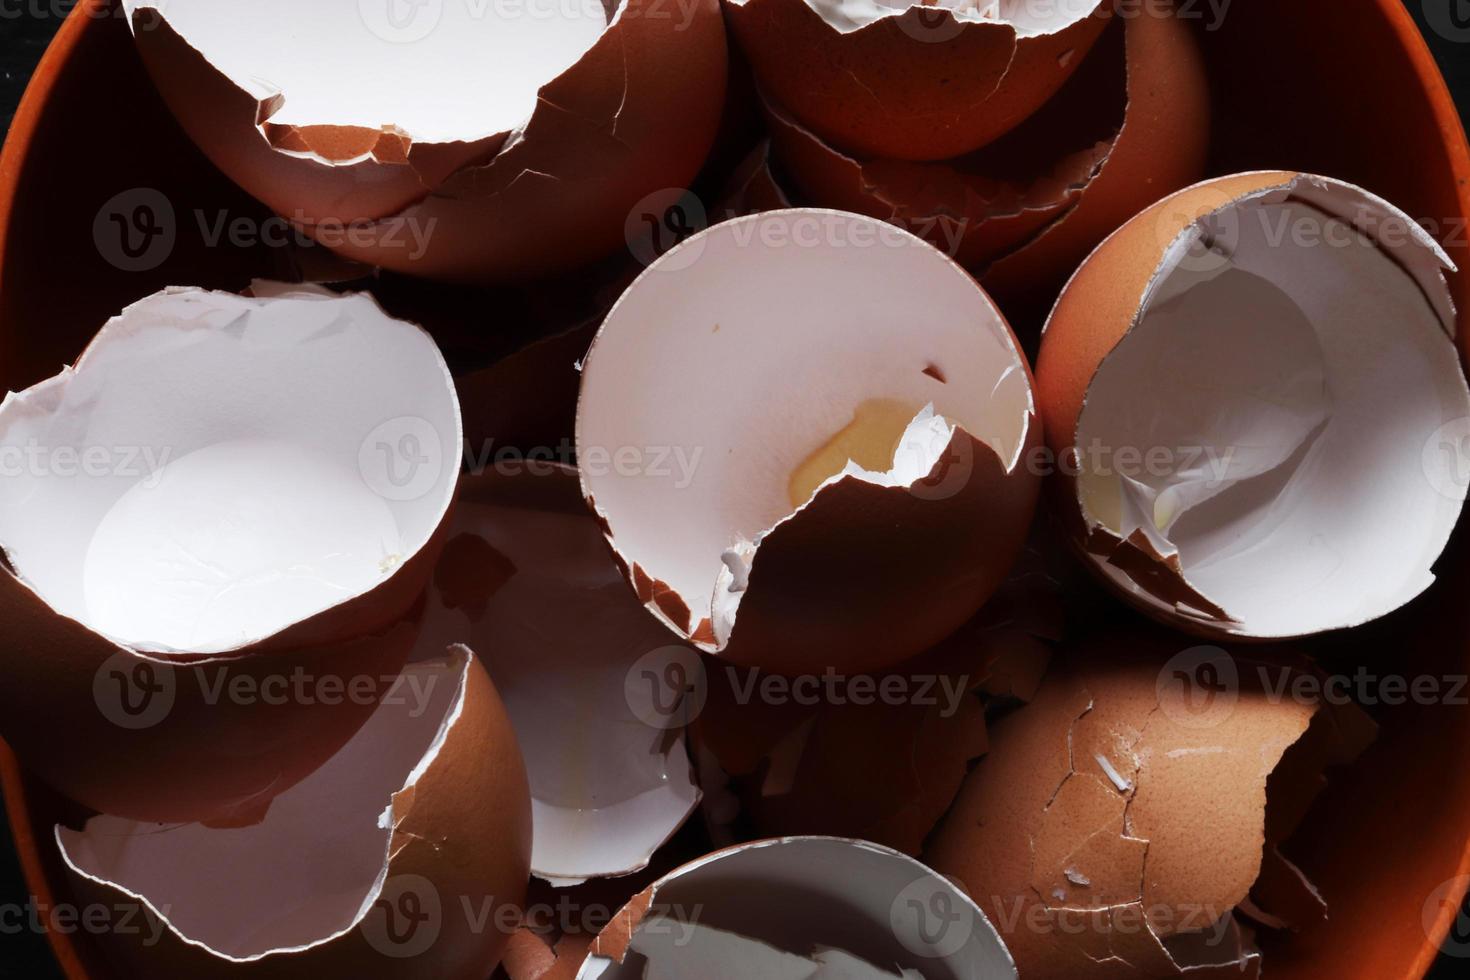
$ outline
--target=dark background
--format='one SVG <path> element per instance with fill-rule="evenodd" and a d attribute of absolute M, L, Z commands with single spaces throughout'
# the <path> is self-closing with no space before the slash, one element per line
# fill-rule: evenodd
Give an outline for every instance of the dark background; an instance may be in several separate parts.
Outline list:
<path fill-rule="evenodd" d="M 6 132 L 32 70 L 74 0 L 0 0 L 0 122 L 0 132 Z M 49 956 L 44 936 L 25 931 L 15 935 L 0 933 L 0 977 L 4 980 L 48 980 L 61 975 Z M 1426 28 L 1422 10 L 1431 3 L 1464 3 L 1468 0 L 1404 0 L 1418 20 L 1461 107 L 1462 118 L 1470 119 L 1470 45 L 1445 40 Z M 27 893 L 8 835 L 0 826 L 0 906 L 12 903 L 25 905 Z M 1446 958 L 1429 975 L 1436 980 L 1467 975 L 1465 961 Z"/>

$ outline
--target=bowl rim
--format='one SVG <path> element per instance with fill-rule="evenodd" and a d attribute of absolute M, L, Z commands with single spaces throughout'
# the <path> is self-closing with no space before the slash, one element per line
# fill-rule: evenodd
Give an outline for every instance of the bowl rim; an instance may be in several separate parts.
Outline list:
<path fill-rule="evenodd" d="M 121 19 L 119 0 L 80 0 L 66 17 L 30 77 L 0 151 L 0 291 L 3 287 L 9 236 L 3 231 L 10 226 L 24 159 L 54 93 L 56 81 L 92 20 Z M 1470 219 L 1470 147 L 1461 117 L 1428 43 L 1402 0 L 1374 0 L 1400 46 L 1409 57 L 1436 120 L 1456 185 L 1455 193 L 1461 215 Z M 46 874 L 32 816 L 24 771 L 6 744 L 0 740 L 0 788 L 22 870 L 29 889 L 38 900 L 53 903 L 55 898 Z M 1445 900 L 1414 961 L 1409 977 L 1422 978 L 1433 965 L 1460 909 L 1470 878 L 1470 831 L 1468 827 L 1453 880 L 1458 884 Z M 47 941 L 68 980 L 96 980 L 85 971 L 79 953 L 68 938 L 55 930 L 46 930 Z M 1461 334 L 1470 332 L 1469 307 L 1458 314 Z"/>
<path fill-rule="evenodd" d="M 0 151 L 0 281 L 3 281 L 10 236 L 3 231 L 10 226 L 25 156 L 54 91 L 56 81 L 91 20 L 110 19 L 115 0 L 80 0 L 67 16 L 42 55 L 25 88 Z M 41 858 L 43 841 L 37 836 L 25 771 L 6 743 L 0 739 L 0 793 L 25 883 L 34 899 L 54 907 L 57 897 Z M 45 929 L 47 943 L 67 980 L 97 980 L 85 968 L 76 945 L 58 930 Z"/>
<path fill-rule="evenodd" d="M 9 828 L 25 882 L 34 901 L 48 907 L 56 908 L 58 896 L 52 887 L 41 858 L 43 842 L 38 836 L 32 813 L 26 775 L 18 760 L 5 742 L 0 739 L 0 794 L 9 822 Z M 47 943 L 67 980 L 96 980 L 85 968 L 78 949 L 65 935 L 54 929 L 45 929 L 44 933 Z"/>

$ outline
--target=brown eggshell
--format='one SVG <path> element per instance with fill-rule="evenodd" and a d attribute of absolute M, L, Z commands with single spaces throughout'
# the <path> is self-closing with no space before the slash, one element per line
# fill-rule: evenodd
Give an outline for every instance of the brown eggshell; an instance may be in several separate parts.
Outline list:
<path fill-rule="evenodd" d="M 377 131 L 355 127 L 319 126 L 305 128 L 258 125 L 270 108 L 237 86 L 182 37 L 168 21 L 166 2 L 156 7 L 134 6 L 132 27 L 138 49 L 153 80 L 179 122 L 215 165 L 275 212 L 308 228 L 317 224 L 350 225 L 392 214 L 411 204 L 459 167 L 498 151 L 508 134 L 502 132 L 478 141 L 441 144 L 415 144 L 389 125 Z"/>
<path fill-rule="evenodd" d="M 987 747 L 984 694 L 1010 701 L 1030 697 L 1049 657 L 1060 614 L 1057 586 L 1028 562 L 1016 570 L 975 619 L 933 649 L 894 670 L 858 677 L 834 675 L 815 686 L 789 687 L 757 670 L 713 661 L 707 665 L 708 699 L 693 728 L 702 759 L 702 786 L 721 778 L 739 798 L 738 833 L 759 836 L 786 836 L 817 833 L 870 840 L 909 854 L 918 854 L 924 840 L 950 806 L 973 762 Z M 710 817 L 718 822 L 724 815 L 711 806 Z"/>
<path fill-rule="evenodd" d="M 1095 11 L 1054 34 L 1020 37 L 1010 24 L 958 21 L 949 10 L 918 5 L 843 34 L 803 0 L 727 0 L 725 6 L 731 29 L 765 92 L 825 141 L 854 153 L 908 160 L 938 160 L 958 156 L 985 145 L 1021 123 L 1047 101 L 1075 70 L 1106 24 L 1104 4 L 1075 3 L 1078 13 L 1091 5 Z"/>
<path fill-rule="evenodd" d="M 720 656 L 734 663 L 793 673 L 819 673 L 838 661 L 849 671 L 872 670 L 938 643 L 978 608 L 1003 582 L 1008 569 L 1002 562 L 976 564 L 976 555 L 1016 555 L 1023 546 L 1035 503 L 1035 482 L 1008 471 L 989 446 L 961 431 L 920 486 L 940 487 L 953 479 L 952 461 L 972 461 L 961 488 L 939 506 L 906 488 L 877 488 L 849 478 L 822 490 L 799 519 L 782 524 L 764 540 L 750 571 L 750 583 L 736 630 Z M 1041 442 L 1037 426 L 1029 426 L 1021 458 L 1026 459 Z M 992 511 L 1009 515 L 1004 522 L 970 522 L 964 516 Z M 836 577 L 831 568 L 868 569 L 862 575 Z M 929 582 L 947 583 L 943 596 L 929 595 Z M 640 593 L 645 602 L 658 602 L 657 586 Z M 851 531 L 857 522 L 865 526 L 861 541 Z M 894 623 L 904 623 L 902 636 L 890 632 Z M 779 664 L 771 662 L 774 651 L 784 651 Z M 838 650 L 833 643 L 839 634 L 846 640 Z"/>
<path fill-rule="evenodd" d="M 575 66 L 542 88 L 540 104 L 522 133 L 485 163 L 461 168 L 421 201 L 332 247 L 353 259 L 420 276 L 462 282 L 502 281 L 571 269 L 611 252 L 625 240 L 627 224 L 640 199 L 656 192 L 685 187 L 699 170 L 718 130 L 727 77 L 725 34 L 717 0 L 700 0 L 677 15 L 656 9 L 656 0 L 624 0 L 619 17 Z M 415 232 L 424 237 L 425 251 L 407 247 Z"/>
<path fill-rule="evenodd" d="M 883 223 L 842 212 L 797 209 L 735 219 L 692 237 L 660 258 L 627 291 L 602 326 L 584 365 L 578 415 L 578 450 L 585 490 L 642 601 L 680 635 L 729 661 L 787 674 L 874 670 L 900 663 L 933 646 L 968 620 L 1003 580 L 1026 539 L 1038 476 L 1028 462 L 1038 439 L 1030 412 L 1024 360 L 998 311 L 965 273 L 918 239 Z M 883 473 L 842 468 L 793 505 L 788 478 L 866 404 L 880 398 L 900 406 L 910 422 Z M 664 471 L 671 459 L 688 461 L 687 483 Z M 899 283 L 928 297 L 925 307 L 913 307 Z M 776 375 L 806 379 L 776 393 Z M 736 585 L 732 563 L 748 567 L 748 584 Z M 637 447 L 641 467 L 621 462 Z M 843 344 L 857 330 L 868 343 Z"/>
<path fill-rule="evenodd" d="M 1242 927 L 1230 920 L 1261 875 L 1263 852 L 1269 845 L 1268 788 L 1278 788 L 1277 771 L 1301 772 L 1293 761 L 1326 725 L 1329 738 L 1338 709 L 1276 696 L 1274 686 L 1311 667 L 1288 658 L 1278 663 L 1234 658 L 1214 647 L 1185 651 L 1163 634 L 1111 634 L 1082 646 L 1055 662 L 1033 703 L 993 724 L 991 750 L 969 778 L 925 856 L 930 865 L 959 881 L 1001 929 L 1023 975 L 1036 978 L 1194 976 L 1193 968 L 1210 963 L 1237 971 L 1257 968 Z M 1351 758 L 1354 747 L 1336 741 L 1339 762 Z"/>
<path fill-rule="evenodd" d="M 616 928 L 618 916 L 635 896 L 683 865 L 707 852 L 710 846 L 700 829 L 688 824 L 676 838 L 656 853 L 647 868 L 630 875 L 592 879 L 574 886 L 556 885 L 534 876 L 528 886 L 523 924 L 510 937 L 500 969 L 491 980 L 573 980 L 593 943 L 608 930 Z"/>
<path fill-rule="evenodd" d="M 1263 172 L 1216 179 L 1182 191 L 1155 205 L 1110 236 L 1081 266 L 1056 303 L 1037 359 L 1038 379 L 1043 416 L 1050 429 L 1049 445 L 1054 449 L 1070 447 L 1070 434 L 1074 433 L 1095 368 L 1129 331 L 1167 243 L 1190 226 L 1198 217 L 1239 196 L 1287 182 L 1294 175 L 1284 172 Z M 1082 327 L 1085 304 L 1087 328 Z"/>
<path fill-rule="evenodd" d="M 1128 108 L 1113 148 L 1073 210 L 1026 247 L 996 261 L 985 273 L 984 284 L 1001 297 L 1029 297 L 1035 292 L 1051 290 L 1101 241 L 1137 211 L 1202 177 L 1210 141 L 1210 91 L 1199 46 L 1189 19 L 1179 16 L 1159 16 L 1150 12 L 1126 19 Z"/>
<path fill-rule="evenodd" d="M 793 207 L 793 203 L 774 174 L 770 140 L 762 140 L 737 167 L 723 189 L 717 211 L 723 216 L 731 217 Z"/>
<path fill-rule="evenodd" d="M 468 373 L 457 379 L 467 440 L 476 468 L 494 467 L 499 453 L 510 453 L 518 457 L 567 459 L 573 442 L 576 398 L 579 384 L 577 365 L 586 353 L 599 323 L 593 320 L 555 335 L 533 341 L 487 367 Z"/>
<path fill-rule="evenodd" d="M 120 644 L 57 610 L 18 571 L 16 556 L 0 563 L 0 614 L 8 626 L 0 657 L 14 683 L 0 685 L 0 729 L 28 769 L 77 802 L 114 815 L 154 821 L 229 820 L 247 816 L 320 765 L 356 731 L 410 653 L 418 633 L 422 597 L 442 547 L 457 473 L 438 479 L 443 495 L 441 514 L 422 547 L 407 556 L 373 588 L 252 642 L 209 654 L 142 652 Z M 67 376 L 87 377 L 88 361 L 133 327 L 129 319 L 150 304 L 182 304 L 170 315 L 203 321 L 214 304 L 266 309 L 275 299 L 254 300 L 193 290 L 175 290 L 143 300 L 111 322 Z M 298 292 L 282 301 L 302 299 L 383 314 L 371 300 Z M 458 437 L 458 409 L 438 351 L 423 337 L 442 380 L 445 411 Z M 292 697 L 298 679 L 305 679 L 311 692 L 358 689 L 372 694 L 361 698 Z M 185 399 L 160 413 L 206 414 Z M 249 322 L 244 312 L 231 328 Z M 380 422 L 374 415 L 363 434 Z"/>
<path fill-rule="evenodd" d="M 1152 14 L 1115 21 L 1062 90 L 1033 116 L 986 148 L 958 159 L 927 163 L 849 155 L 829 145 L 771 101 L 766 104 L 775 152 L 803 201 L 857 211 L 898 224 L 951 254 L 1003 302 L 1029 297 L 1043 288 L 1055 288 L 1099 241 L 1138 210 L 1201 176 L 1209 137 L 1209 94 L 1199 47 L 1188 19 Z"/>
<path fill-rule="evenodd" d="M 681 691 L 665 689 L 661 671 L 674 662 L 698 662 L 693 650 L 672 647 L 667 631 L 641 608 L 609 552 L 599 526 L 585 505 L 575 470 L 560 464 L 529 461 L 465 477 L 425 615 L 424 638 L 432 646 L 464 641 L 475 646 L 500 691 L 521 742 L 531 786 L 536 836 L 531 868 L 537 877 L 563 886 L 605 876 L 624 876 L 642 870 L 692 813 L 700 800 L 685 743 Z M 649 664 L 660 679 L 661 697 L 654 708 L 632 699 L 631 686 Z"/>
<path fill-rule="evenodd" d="M 385 870 L 347 929 L 309 941 L 304 947 L 231 958 L 219 955 L 195 937 L 184 937 L 170 920 L 154 942 L 141 941 L 153 933 L 110 932 L 101 940 L 113 962 L 129 976 L 316 978 L 335 975 L 411 978 L 427 975 L 482 980 L 500 959 L 523 899 L 531 845 L 529 793 L 513 730 L 489 676 L 466 649 L 451 650 L 445 675 L 431 675 L 426 690 L 438 698 L 431 681 L 456 675 L 454 700 L 436 720 L 441 732 L 402 788 L 388 800 L 392 830 Z M 79 868 L 94 865 L 81 834 L 58 828 L 72 867 L 72 884 L 81 900 L 112 904 L 135 897 L 126 880 L 110 882 Z M 179 872 L 203 877 L 173 884 L 183 896 L 234 886 L 228 854 L 232 830 L 195 831 L 202 840 L 220 837 L 210 853 L 198 855 L 199 866 Z M 342 860 L 327 841 L 294 838 L 291 849 L 265 859 L 284 862 Z M 345 789 L 361 772 L 327 762 L 319 777 Z M 151 923 L 173 914 L 165 896 L 142 894 Z M 281 911 L 272 904 L 258 909 L 260 931 L 266 935 Z M 257 943 L 250 923 L 235 922 L 235 942 Z M 338 826 L 306 827 L 305 836 L 341 834 Z M 308 778 L 299 788 L 307 793 L 331 793 Z M 321 888 L 329 895 L 334 887 L 324 864 Z M 354 888 L 358 879 L 339 872 L 342 889 Z M 422 677 L 426 662 L 407 670 Z M 406 701 L 415 696 L 401 689 L 396 696 Z M 178 832 L 160 827 L 151 833 Z"/>
<path fill-rule="evenodd" d="M 1232 619 L 1231 602 L 1192 583 L 1180 553 L 1167 554 L 1142 525 L 1124 538 L 1086 515 L 1076 461 L 1085 406 L 1100 401 L 1095 385 L 1100 371 L 1144 317 L 1172 276 L 1182 275 L 1189 284 L 1207 268 L 1182 252 L 1186 235 L 1213 234 L 1231 265 L 1247 261 L 1287 270 L 1294 251 L 1330 262 L 1339 285 L 1325 291 L 1316 279 L 1294 280 L 1274 288 L 1296 303 L 1300 297 L 1349 296 L 1344 263 L 1363 252 L 1384 254 L 1372 273 L 1395 280 L 1368 286 L 1370 296 L 1405 297 L 1396 309 L 1403 334 L 1416 340 L 1400 346 L 1420 358 L 1423 390 L 1434 418 L 1416 418 L 1391 441 L 1404 445 L 1432 439 L 1436 426 L 1463 415 L 1470 403 L 1453 351 L 1453 309 L 1442 279 L 1443 253 L 1431 238 L 1390 205 L 1352 185 L 1310 175 L 1271 171 L 1217 178 L 1176 193 L 1139 214 L 1101 244 L 1069 281 L 1047 323 L 1038 360 L 1039 393 L 1053 458 L 1064 460 L 1051 484 L 1059 515 L 1084 563 L 1121 597 L 1163 622 L 1199 635 L 1243 639 L 1283 639 L 1352 625 L 1401 605 L 1433 578 L 1426 567 L 1410 579 L 1399 561 L 1392 581 L 1377 581 L 1360 556 L 1349 562 L 1341 544 L 1364 532 L 1346 519 L 1325 527 L 1343 540 L 1334 544 L 1336 566 L 1360 571 L 1327 591 L 1365 590 L 1361 605 L 1333 620 L 1328 613 L 1308 612 L 1300 624 L 1291 619 L 1321 605 L 1310 581 L 1292 587 L 1295 597 L 1265 628 Z M 1349 221 L 1355 249 L 1298 247 L 1295 238 L 1275 239 L 1270 228 L 1257 226 L 1249 207 L 1308 208 L 1331 219 Z M 1427 565 L 1444 547 L 1461 501 L 1435 490 L 1431 457 L 1419 458 L 1410 465 L 1399 459 L 1377 483 L 1421 487 L 1429 497 L 1433 526 L 1418 530 Z M 1330 431 L 1337 400 L 1363 397 L 1334 390 L 1327 398 L 1326 431 Z M 1355 431 L 1386 413 L 1359 407 Z M 1299 370 L 1284 358 L 1285 333 L 1273 352 L 1283 371 Z M 1334 338 L 1338 350 L 1368 349 L 1368 339 L 1349 343 Z M 1366 390 L 1377 393 L 1396 382 L 1388 377 Z M 1195 370 L 1211 370 L 1195 356 Z M 1305 509 L 1283 507 L 1281 513 L 1294 514 Z M 1347 317 L 1341 304 L 1333 316 Z M 1212 438 L 1210 429 L 1195 438 Z"/>
<path fill-rule="evenodd" d="M 869 840 L 914 855 L 951 802 L 972 761 L 983 754 L 987 745 L 984 706 L 973 692 L 984 670 L 983 651 L 972 651 L 974 673 L 939 674 L 920 661 L 911 670 L 866 677 L 876 692 L 889 677 L 906 685 L 907 691 L 922 691 L 923 702 L 852 704 L 788 702 L 768 705 L 760 692 L 764 677 L 758 669 L 715 663 L 709 669 L 709 699 L 695 726 L 695 736 L 713 755 L 742 802 L 741 816 L 759 836 L 823 833 Z"/>

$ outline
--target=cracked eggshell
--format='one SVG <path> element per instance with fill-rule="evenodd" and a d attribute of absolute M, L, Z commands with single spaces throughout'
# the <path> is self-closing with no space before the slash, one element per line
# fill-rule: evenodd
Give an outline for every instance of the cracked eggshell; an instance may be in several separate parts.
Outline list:
<path fill-rule="evenodd" d="M 697 0 L 676 12 L 660 8 L 660 0 L 622 0 L 609 27 L 576 65 L 543 87 L 534 115 L 497 154 L 458 170 L 415 204 L 364 229 L 368 234 L 348 237 L 337 250 L 351 258 L 419 276 L 462 282 L 494 282 L 545 275 L 587 264 L 626 244 L 639 202 L 651 194 L 688 186 L 699 171 L 718 131 L 727 80 L 727 49 L 718 0 Z"/>
<path fill-rule="evenodd" d="M 1247 920 L 1263 883 L 1279 877 L 1279 845 L 1305 812 L 1298 804 L 1318 791 L 1324 765 L 1350 762 L 1372 737 L 1372 724 L 1355 708 L 1325 706 L 1273 693 L 1292 690 L 1292 678 L 1312 669 L 1304 662 L 1246 661 L 1211 647 L 1197 659 L 1170 658 L 1179 646 L 1165 635 L 1112 634 L 1058 658 L 1032 704 L 993 724 L 991 750 L 974 771 L 931 844 L 925 860 L 960 883 L 1001 929 L 1023 975 L 1037 978 L 1255 975 L 1261 967 Z"/>
<path fill-rule="evenodd" d="M 1408 216 L 1364 190 L 1327 178 L 1273 171 L 1239 175 L 1198 184 L 1144 211 L 1107 240 L 1080 268 L 1059 299 L 1043 336 L 1037 379 L 1052 448 L 1057 457 L 1077 459 L 1053 484 L 1060 512 L 1088 566 L 1125 599 L 1166 623 L 1207 636 L 1284 639 L 1352 626 L 1391 612 L 1422 592 L 1458 518 L 1465 494 L 1442 442 L 1470 413 L 1470 397 L 1455 349 L 1454 309 L 1443 276 L 1452 264 L 1437 244 Z"/>
<path fill-rule="evenodd" d="M 940 160 L 976 150 L 1012 129 L 1041 107 L 1076 69 L 1106 25 L 1107 6 L 1099 0 L 1064 0 L 1042 5 L 1016 0 L 981 3 L 885 3 L 874 0 L 725 0 L 731 30 L 765 92 L 825 141 L 850 152 L 906 160 Z"/>
<path fill-rule="evenodd" d="M 770 680 L 757 669 L 716 663 L 709 672 L 709 698 L 694 727 L 701 751 L 701 785 L 717 779 L 739 798 L 738 824 L 751 826 L 755 836 L 821 833 L 853 836 L 915 855 L 952 801 L 973 761 L 986 752 L 985 708 L 977 690 L 983 682 L 991 650 L 969 636 L 950 645 L 967 647 L 953 664 L 942 664 L 936 652 L 883 675 L 864 675 L 873 692 L 888 683 L 924 692 L 924 700 L 897 704 L 786 700 L 768 705 L 758 692 Z"/>
<path fill-rule="evenodd" d="M 915 860 L 873 843 L 826 837 L 789 837 L 746 844 L 711 854 L 673 872 L 633 899 L 596 939 L 576 976 L 581 980 L 698 977 L 720 980 L 752 977 L 806 979 L 848 977 L 858 980 L 904 980 L 933 975 L 1014 979 L 1015 965 L 992 925 L 960 889 Z"/>
<path fill-rule="evenodd" d="M 135 935 L 112 929 L 98 938 L 117 967 L 134 976 L 318 978 L 323 976 L 483 978 L 498 962 L 523 900 L 531 843 L 530 797 L 514 732 L 491 680 L 466 648 L 410 664 L 361 730 L 317 771 L 275 799 L 259 821 L 242 827 L 141 823 L 106 815 L 95 816 L 79 829 L 57 826 L 56 837 L 78 897 L 110 908 L 137 901 L 148 910 L 147 927 Z"/>
<path fill-rule="evenodd" d="M 670 650 L 673 637 L 642 608 L 628 588 L 582 495 L 574 469 L 554 464 L 528 463 L 512 472 L 491 471 L 466 477 L 442 558 L 436 571 L 423 633 L 431 640 L 472 643 L 494 678 L 524 748 L 536 831 L 531 870 L 539 877 L 563 886 L 591 878 L 637 872 L 682 825 L 700 801 L 676 708 L 661 716 L 641 716 L 628 692 L 642 661 Z M 698 655 L 684 648 L 690 662 Z"/>
<path fill-rule="evenodd" d="M 630 287 L 603 323 L 584 364 L 576 433 L 583 488 L 641 601 L 680 636 L 731 661 L 789 674 L 836 669 L 856 672 L 892 666 L 928 649 L 968 620 L 1002 582 L 1025 542 L 1039 481 L 1028 457 L 1039 441 L 1027 364 L 1001 314 L 972 279 L 933 248 L 893 226 L 855 215 L 811 209 L 773 212 L 729 221 L 689 239 L 660 258 Z"/>
<path fill-rule="evenodd" d="M 353 0 L 295 3 L 290 0 L 128 0 L 135 38 L 155 82 L 183 126 L 218 167 L 252 194 L 348 259 L 422 276 L 459 281 L 502 281 L 574 268 L 615 249 L 634 205 L 646 195 L 691 181 L 714 140 L 724 100 L 728 56 L 718 0 L 701 0 L 676 12 L 658 9 L 656 0 L 538 2 L 503 9 L 461 0 L 418 5 L 404 21 Z"/>
<path fill-rule="evenodd" d="M 707 670 L 707 702 L 693 725 L 702 785 L 711 795 L 705 811 L 716 827 L 744 837 L 822 834 L 862 838 L 915 856 L 953 801 L 971 766 L 987 750 L 986 700 L 1018 701 L 1031 697 L 1048 660 L 1061 616 L 1059 586 L 1040 569 L 1038 555 L 1028 549 L 1027 559 L 971 621 L 937 647 L 894 669 L 877 674 L 831 678 L 838 683 L 789 688 L 756 669 L 712 662 Z M 737 796 L 738 814 L 723 806 L 716 785 Z M 762 694 L 773 682 L 779 697 Z"/>
<path fill-rule="evenodd" d="M 220 169 L 278 213 L 311 226 L 320 222 L 357 222 L 392 214 L 414 202 L 460 167 L 496 153 L 535 108 L 538 86 L 572 65 L 595 41 L 607 23 L 599 3 L 562 6 L 554 18 L 523 9 L 520 16 L 456 0 L 425 6 L 401 24 L 353 0 L 318 0 L 307 5 L 284 0 L 122 0 L 138 48 L 151 77 L 185 130 Z"/>
<path fill-rule="evenodd" d="M 805 202 L 857 211 L 898 224 L 950 253 L 1002 301 L 1057 286 L 1097 243 L 1139 210 L 1197 179 L 1203 172 L 1209 137 L 1209 92 L 1199 45 L 1188 20 L 1177 16 L 1155 12 L 1116 20 L 1056 97 L 1018 127 L 985 148 L 962 158 L 928 163 L 850 155 L 829 145 L 774 102 L 766 105 L 776 155 Z"/>
<path fill-rule="evenodd" d="M 360 725 L 374 698 L 316 697 L 314 693 L 352 683 L 376 694 L 409 654 L 418 628 L 416 609 L 438 554 L 458 475 L 459 409 L 446 365 L 429 336 L 412 324 L 391 319 L 367 296 L 258 283 L 256 297 L 174 288 L 135 303 L 105 325 L 75 366 L 0 403 L 0 444 L 6 456 L 34 462 L 0 483 L 0 614 L 8 626 L 0 657 L 12 683 L 0 687 L 0 729 L 27 766 L 69 797 L 96 809 L 137 819 L 188 820 L 247 815 L 321 763 Z M 385 459 L 381 448 L 401 449 L 413 438 L 414 459 Z"/>

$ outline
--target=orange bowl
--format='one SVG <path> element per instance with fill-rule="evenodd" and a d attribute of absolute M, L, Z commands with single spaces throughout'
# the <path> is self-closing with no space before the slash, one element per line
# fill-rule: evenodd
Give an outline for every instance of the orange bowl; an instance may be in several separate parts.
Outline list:
<path fill-rule="evenodd" d="M 258 230 L 270 215 L 215 171 L 185 138 L 153 91 L 111 0 L 83 0 L 71 14 L 36 72 L 0 156 L 0 385 L 19 389 L 51 373 L 74 356 L 106 317 L 135 299 L 173 283 L 239 290 L 255 276 L 287 276 L 302 252 L 273 237 L 233 234 L 231 221 Z M 1207 4 L 1194 4 L 1213 79 L 1215 140 L 1210 173 L 1255 169 L 1291 169 L 1325 173 L 1363 185 L 1418 216 L 1444 241 L 1460 269 L 1452 284 L 1460 310 L 1470 310 L 1470 150 L 1450 95 L 1402 0 L 1291 0 L 1234 0 L 1217 24 Z M 1470 740 L 1470 708 L 1458 696 L 1453 704 L 1371 707 L 1383 730 L 1379 742 L 1320 802 L 1294 853 L 1324 892 L 1333 912 L 1329 922 L 1266 951 L 1272 978 L 1418 978 L 1428 969 L 1457 914 L 1470 873 L 1470 771 L 1461 760 Z M 1440 583 L 1411 608 L 1353 634 L 1318 640 L 1311 649 L 1331 670 L 1454 679 L 1470 673 L 1470 614 L 1460 596 L 1470 589 L 1470 534 L 1461 533 L 1440 565 Z M 66 901 L 67 887 L 51 843 L 51 825 L 76 815 L 67 803 L 23 775 L 7 752 L 0 751 L 0 773 L 23 867 L 37 898 Z M 48 936 L 69 977 L 110 977 L 87 941 L 53 931 Z"/>

